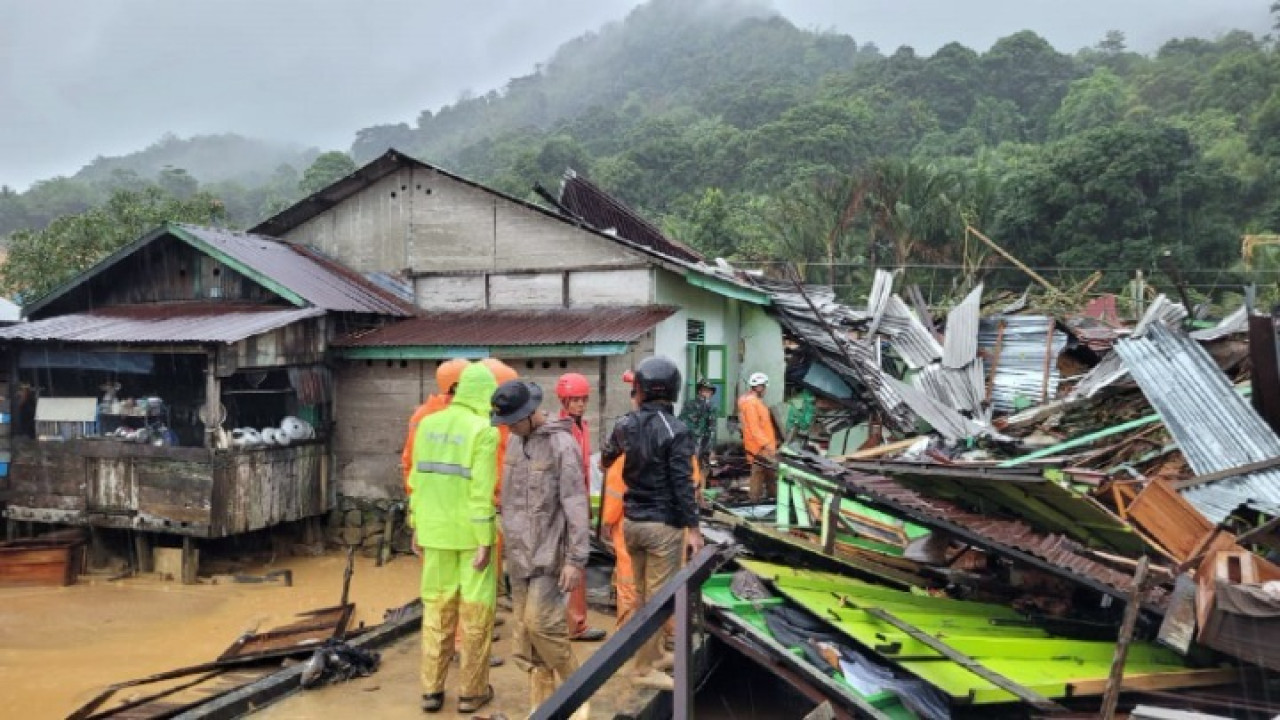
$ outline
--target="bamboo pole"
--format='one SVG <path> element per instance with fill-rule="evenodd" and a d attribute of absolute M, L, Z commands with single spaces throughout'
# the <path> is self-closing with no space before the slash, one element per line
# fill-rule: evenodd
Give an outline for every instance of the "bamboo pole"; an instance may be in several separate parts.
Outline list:
<path fill-rule="evenodd" d="M 1061 293 L 1054 285 L 1020 261 L 978 230 L 970 225 L 966 225 L 965 231 L 972 234 L 989 246 L 989 247 L 1050 291 L 1056 294 Z"/>

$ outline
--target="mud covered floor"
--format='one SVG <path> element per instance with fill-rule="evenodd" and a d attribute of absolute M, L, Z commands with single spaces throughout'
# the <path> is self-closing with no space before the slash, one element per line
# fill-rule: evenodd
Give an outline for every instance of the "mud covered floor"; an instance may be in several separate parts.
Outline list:
<path fill-rule="evenodd" d="M 110 581 L 104 576 L 83 576 L 75 586 L 59 588 L 0 588 L 0 717 L 6 718 L 63 718 L 112 683 L 213 660 L 246 630 L 262 630 L 292 621 L 296 613 L 339 603 L 346 555 L 335 552 L 320 557 L 288 557 L 243 568 L 242 572 L 258 575 L 284 567 L 293 570 L 293 587 L 271 584 L 211 583 L 203 576 L 199 585 L 186 586 L 149 576 Z M 254 717 L 281 718 L 368 717 L 425 717 L 418 706 L 419 633 L 383 648 L 383 667 L 372 677 L 297 694 L 259 712 Z M 418 594 L 419 566 L 415 557 L 399 556 L 381 569 L 372 560 L 357 557 L 350 593 L 357 610 L 352 623 L 379 624 L 385 610 L 412 600 Z M 501 710 L 514 719 L 528 713 L 526 677 L 508 663 L 491 674 L 499 699 L 480 714 Z M 607 717 L 635 700 L 623 678 L 614 678 L 593 704 L 592 717 Z M 501 627 L 495 653 L 509 655 L 510 621 Z M 445 711 L 434 717 L 455 718 L 456 694 L 450 689 Z M 594 626 L 612 630 L 612 618 L 592 612 Z M 574 644 L 581 662 L 600 644 Z"/>

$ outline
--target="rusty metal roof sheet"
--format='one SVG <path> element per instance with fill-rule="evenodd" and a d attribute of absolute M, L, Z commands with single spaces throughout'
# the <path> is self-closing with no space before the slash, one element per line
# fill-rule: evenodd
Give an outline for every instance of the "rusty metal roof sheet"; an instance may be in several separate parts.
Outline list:
<path fill-rule="evenodd" d="M 1039 472 L 1017 471 L 984 467 L 969 467 L 895 461 L 848 461 L 843 466 L 856 471 L 884 475 L 909 488 L 974 509 L 999 508 L 1011 515 L 1026 520 L 1042 530 L 1063 534 L 1092 547 L 1103 547 L 1136 556 L 1150 549 L 1142 537 L 1127 523 L 1089 495 L 1077 492 L 1069 486 L 1044 478 Z"/>
<path fill-rule="evenodd" d="M 612 230 L 622 237 L 668 256 L 691 262 L 698 262 L 703 259 L 701 255 L 683 243 L 665 236 L 658 228 L 627 206 L 572 170 L 565 173 L 559 198 L 561 206 L 594 227 L 602 231 Z"/>
<path fill-rule="evenodd" d="M 1087 556 L 1082 545 L 1066 535 L 1040 532 L 1022 520 L 974 513 L 951 501 L 925 495 L 887 477 L 852 471 L 816 456 L 805 456 L 809 462 L 799 468 L 821 473 L 844 484 L 848 490 L 858 494 L 861 500 L 925 526 L 947 531 L 991 552 L 1031 563 L 1045 570 L 1087 585 L 1107 595 L 1126 601 L 1132 583 L 1131 576 L 1102 564 Z M 1157 586 L 1147 591 L 1144 604 L 1154 609 L 1161 609 L 1167 600 L 1167 590 Z"/>
<path fill-rule="evenodd" d="M 192 302 L 188 303 L 161 303 L 107 307 L 87 312 L 62 315 L 11 326 L 0 328 L 0 340 L 137 343 L 214 342 L 231 343 L 303 320 L 324 315 L 326 311 L 320 308 L 292 308 L 220 302 Z"/>
<path fill-rule="evenodd" d="M 413 307 L 359 274 L 309 248 L 268 237 L 223 229 L 180 224 L 174 226 L 285 287 L 316 307 L 328 310 L 407 316 L 414 313 Z"/>
<path fill-rule="evenodd" d="M 678 308 L 662 306 L 531 310 L 479 310 L 455 312 L 434 312 L 376 329 L 359 332 L 336 341 L 333 345 L 348 347 L 472 346 L 525 346 L 630 342 L 639 338 L 660 322 L 676 313 Z"/>

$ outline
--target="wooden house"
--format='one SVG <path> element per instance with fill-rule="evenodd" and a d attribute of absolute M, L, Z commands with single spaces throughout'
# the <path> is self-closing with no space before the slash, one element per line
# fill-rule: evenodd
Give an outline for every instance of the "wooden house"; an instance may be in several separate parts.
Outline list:
<path fill-rule="evenodd" d="M 311 249 L 265 237 L 206 227 L 169 225 L 148 233 L 23 309 L 29 322 L 0 328 L 0 343 L 8 351 L 14 415 L 12 463 L 7 481 L 0 481 L 0 496 L 9 520 L 75 524 L 199 538 L 219 538 L 323 514 L 331 507 L 334 493 L 331 451 L 335 390 L 327 357 L 331 339 L 414 314 L 411 303 Z M 272 437 L 270 442 L 253 443 L 248 428 Z M 288 417 L 290 433 L 274 431 Z M 17 397 L 18 384 L 30 390 Z"/>

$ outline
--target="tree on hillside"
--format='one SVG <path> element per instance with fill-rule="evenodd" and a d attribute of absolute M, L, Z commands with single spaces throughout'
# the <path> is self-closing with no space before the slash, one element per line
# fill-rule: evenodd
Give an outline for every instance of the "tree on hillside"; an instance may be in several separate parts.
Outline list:
<path fill-rule="evenodd" d="M 305 170 L 298 186 L 303 196 L 315 193 L 356 170 L 356 165 L 350 156 L 340 151 L 330 151 L 322 154 Z"/>
<path fill-rule="evenodd" d="M 185 200 L 194 196 L 199 189 L 199 184 L 196 178 L 192 177 L 185 169 L 167 166 L 157 175 L 157 183 L 163 191 L 176 198 Z"/>
<path fill-rule="evenodd" d="M 1134 103 L 1134 96 L 1124 81 L 1107 68 L 1100 68 L 1091 75 L 1073 82 L 1066 96 L 1051 121 L 1051 135 L 1060 138 L 1098 127 L 1109 125 L 1121 120 Z"/>
<path fill-rule="evenodd" d="M 60 217 L 43 230 L 19 230 L 10 237 L 7 259 L 0 267 L 0 291 L 25 303 L 37 298 L 148 231 L 166 222 L 186 222 L 216 225 L 225 219 L 225 209 L 221 201 L 206 193 L 198 193 L 187 199 L 176 198 L 157 187 L 152 186 L 140 191 L 117 190 L 104 205 L 79 214 Z"/>

